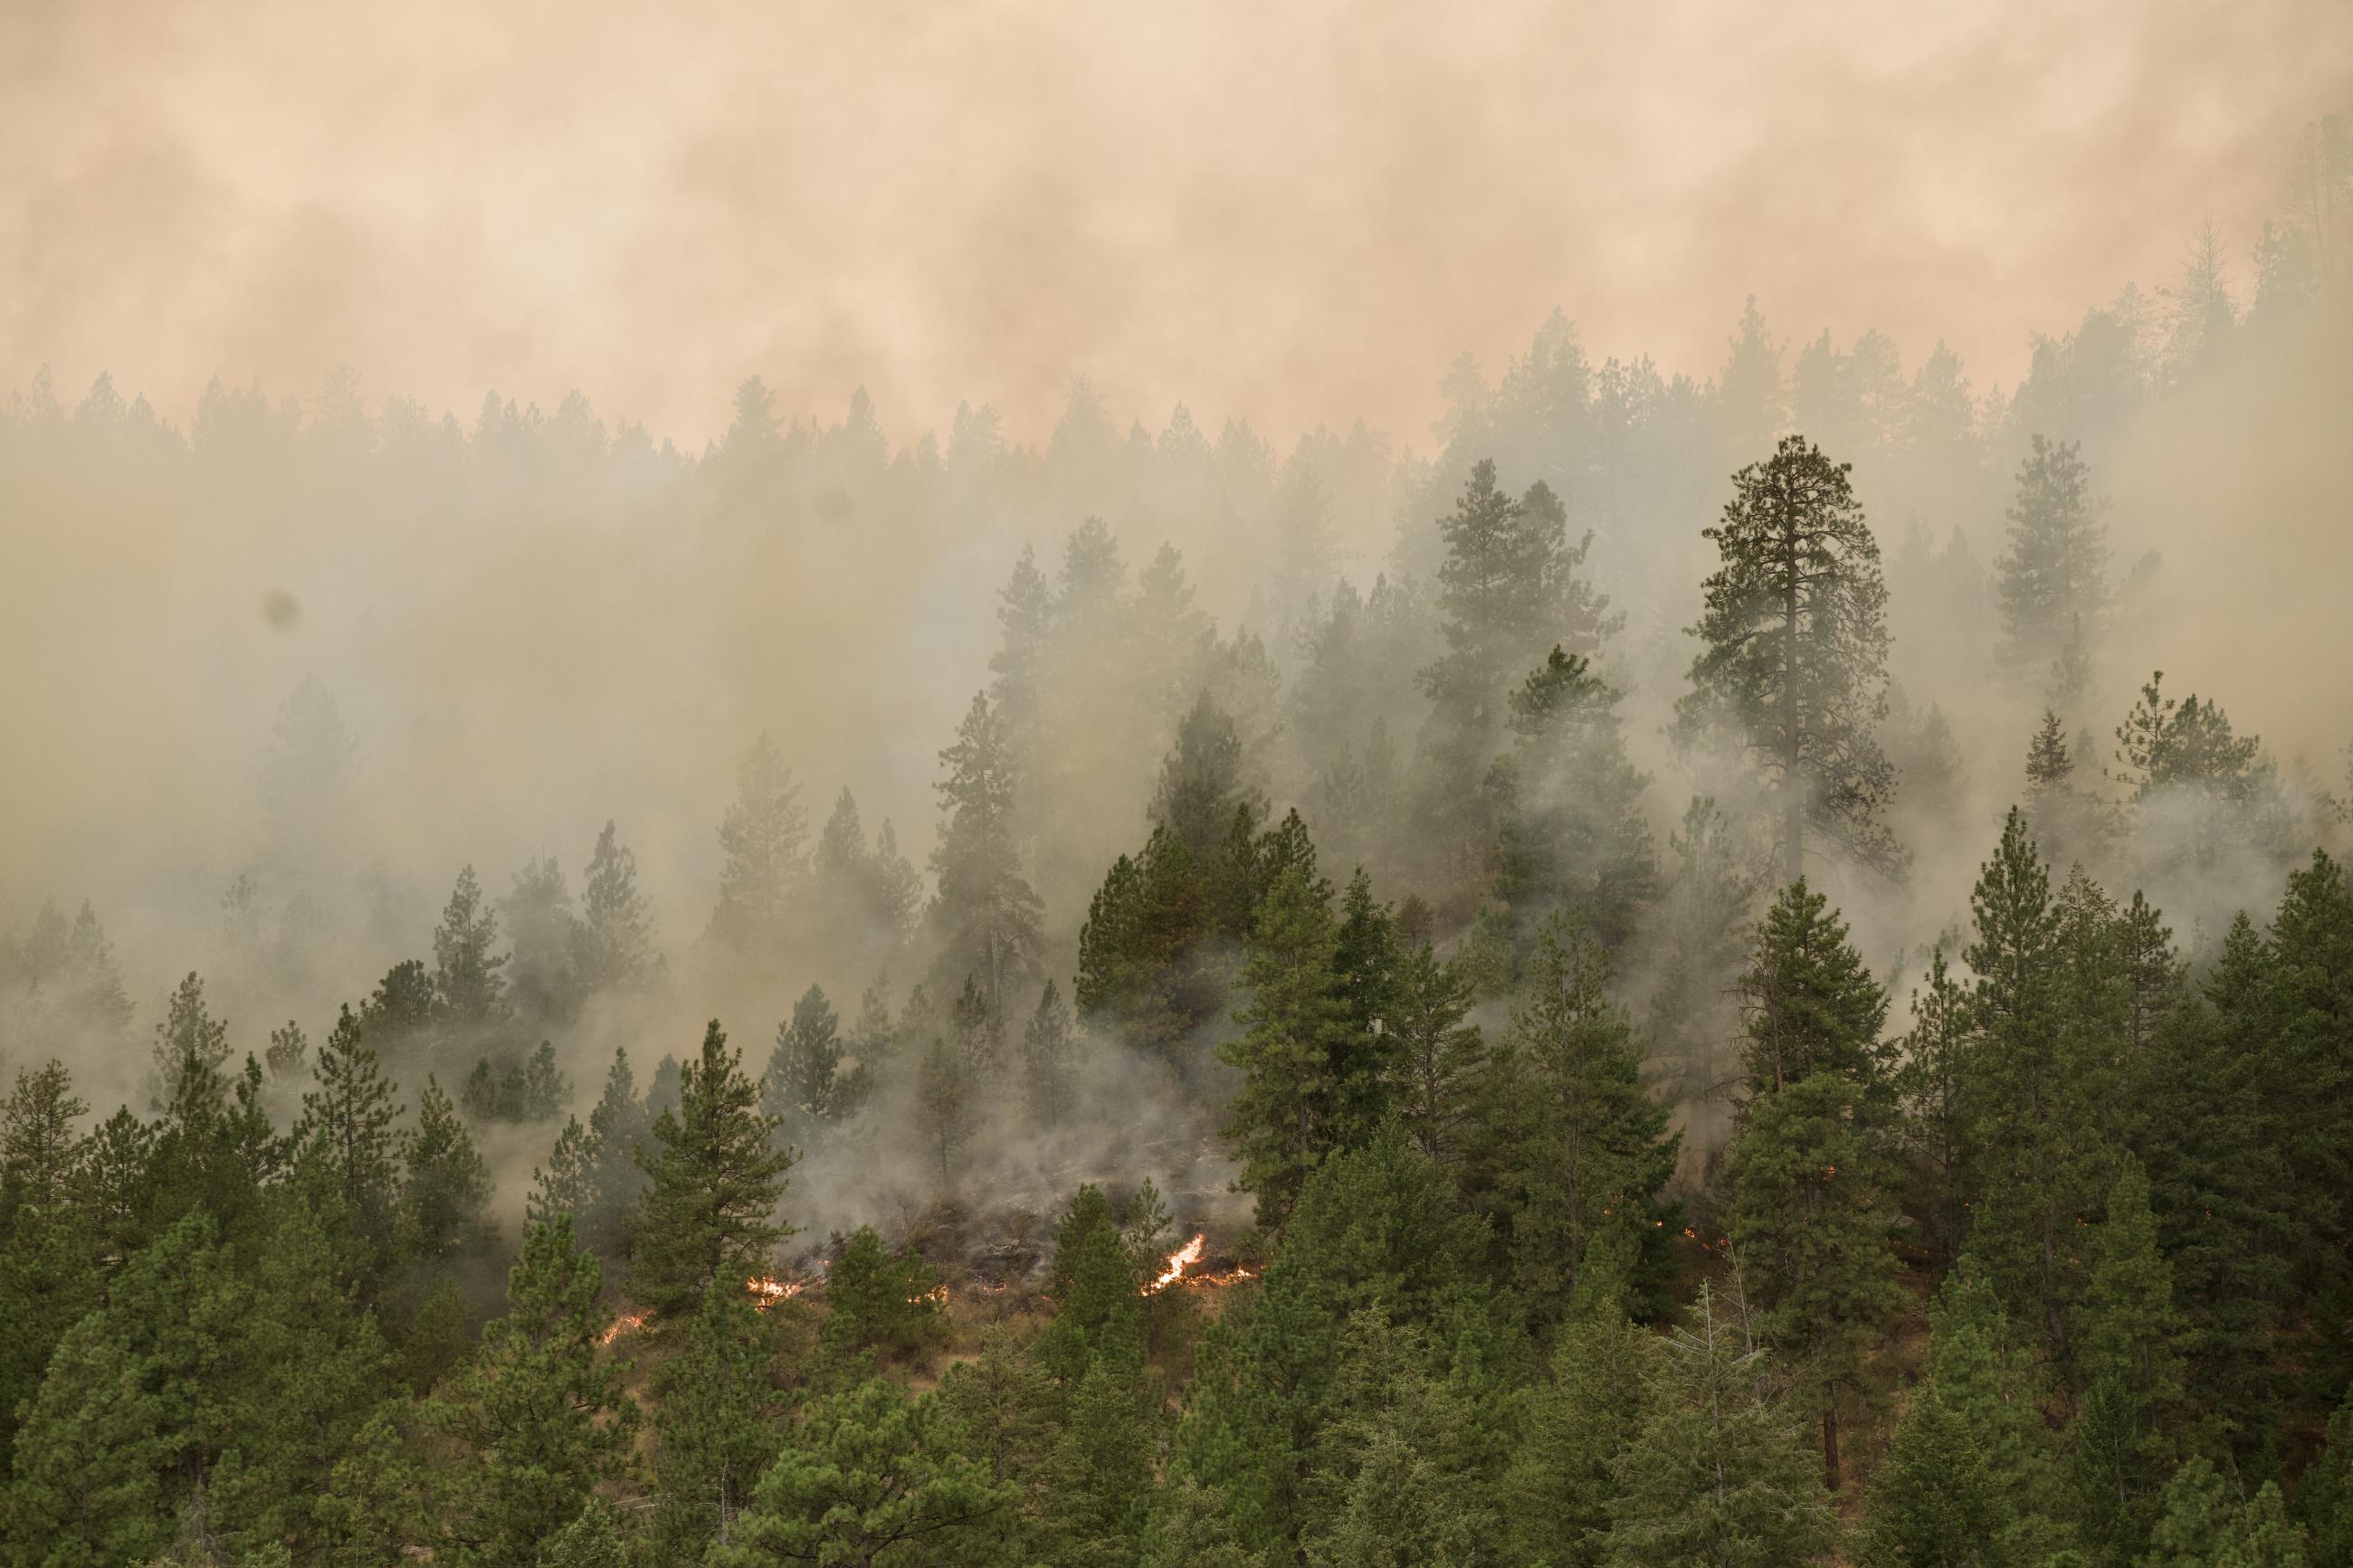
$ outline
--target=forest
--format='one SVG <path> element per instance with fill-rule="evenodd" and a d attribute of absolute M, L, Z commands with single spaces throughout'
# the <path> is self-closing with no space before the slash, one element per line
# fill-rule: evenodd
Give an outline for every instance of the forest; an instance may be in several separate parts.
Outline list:
<path fill-rule="evenodd" d="M 2353 653 L 2344 561 L 2353 437 L 2353 131 L 2316 121 L 2259 236 L 2189 235 L 2179 274 L 2039 334 L 2014 388 L 1980 388 L 1942 344 L 1909 365 L 1887 335 L 1783 341 L 1752 299 L 1704 377 L 1588 353 L 1558 314 L 1495 377 L 1459 362 L 1426 451 L 1359 423 L 1277 448 L 1246 422 L 1129 424 L 1080 380 L 1045 443 L 1017 442 L 989 406 L 895 442 L 863 392 L 830 424 L 745 380 L 724 433 L 691 451 L 568 396 L 552 413 L 492 394 L 467 421 L 333 371 L 301 399 L 216 380 L 180 424 L 105 374 L 76 397 L 37 371 L 0 407 L 10 792 L 0 852 L 0 1564 L 586 1568 L 776 1565 L 2353 1568 Z"/>

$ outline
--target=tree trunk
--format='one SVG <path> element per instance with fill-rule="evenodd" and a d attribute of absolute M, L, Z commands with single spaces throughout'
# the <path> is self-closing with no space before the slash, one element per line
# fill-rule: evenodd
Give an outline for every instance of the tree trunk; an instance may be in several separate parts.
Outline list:
<path fill-rule="evenodd" d="M 1837 1413 L 1834 1395 L 1824 1412 L 1822 1426 L 1826 1487 L 1832 1494 L 1840 1490 L 1841 1479 Z"/>

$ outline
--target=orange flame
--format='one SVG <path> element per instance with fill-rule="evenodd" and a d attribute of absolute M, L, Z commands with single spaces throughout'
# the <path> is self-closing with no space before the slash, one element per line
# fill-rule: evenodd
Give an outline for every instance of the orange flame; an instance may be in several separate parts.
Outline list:
<path fill-rule="evenodd" d="M 910 1304 L 930 1303 L 944 1307 L 949 1299 L 949 1287 L 943 1282 L 930 1291 L 908 1298 Z"/>
<path fill-rule="evenodd" d="M 1191 1240 L 1170 1256 L 1161 1273 L 1139 1292 L 1147 1296 L 1155 1294 L 1182 1279 L 1187 1268 L 1200 1259 L 1205 1245 L 1205 1235 L 1197 1234 Z"/>
<path fill-rule="evenodd" d="M 804 1282 L 789 1281 L 768 1276 L 754 1276 L 746 1279 L 746 1288 L 756 1310 L 765 1311 L 777 1302 L 797 1297 L 805 1288 Z"/>
<path fill-rule="evenodd" d="M 623 1336 L 641 1330 L 648 1320 L 648 1314 L 642 1312 L 619 1316 L 598 1336 L 598 1344 L 608 1346 Z"/>

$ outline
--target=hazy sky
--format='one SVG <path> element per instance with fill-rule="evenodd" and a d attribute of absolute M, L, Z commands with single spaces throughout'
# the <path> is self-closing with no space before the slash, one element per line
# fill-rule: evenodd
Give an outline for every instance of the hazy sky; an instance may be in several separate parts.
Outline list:
<path fill-rule="evenodd" d="M 2203 213 L 2239 252 L 2275 205 L 2297 127 L 2353 98 L 2353 6 L 2343 0 L 1984 0 L 1976 4 L 602 4 L 583 0 L 319 5 L 313 0 L 6 0 L 0 36 L 0 385 L 19 385 L 45 361 L 72 393 L 104 368 L 177 417 L 211 373 L 307 394 L 336 360 L 358 365 L 364 386 L 470 410 L 488 386 L 549 406 L 576 384 L 606 413 L 700 444 L 744 374 L 768 376 L 790 410 L 833 416 L 862 381 L 896 437 L 944 425 L 959 395 L 999 403 L 1018 436 L 1039 434 L 1075 372 L 1155 425 L 1180 397 L 1207 423 L 1246 412 L 1275 434 L 1363 414 L 1423 445 L 1440 374 L 1467 347 L 1495 367 L 1557 303 L 1601 353 L 1642 352 L 1704 374 L 1750 289 L 1782 333 L 1886 328 L 1914 358 L 1944 332 L 1983 384 L 2016 378 L 2031 328 L 2063 328 L 2127 279 L 2162 282 Z"/>

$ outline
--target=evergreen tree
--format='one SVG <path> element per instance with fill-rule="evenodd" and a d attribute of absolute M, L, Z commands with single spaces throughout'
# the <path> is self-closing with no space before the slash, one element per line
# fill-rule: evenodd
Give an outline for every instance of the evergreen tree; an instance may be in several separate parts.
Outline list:
<path fill-rule="evenodd" d="M 1967 1235 L 1968 1215 L 1968 1183 L 1972 1161 L 1968 1103 L 1964 1080 L 1970 1047 L 1968 990 L 1951 975 L 1941 942 L 1931 951 L 1926 989 L 1913 994 L 1914 1027 L 1905 1038 L 1892 1082 L 1903 1114 L 1898 1132 L 1908 1166 L 1908 1207 L 1920 1222 L 1934 1262 L 1942 1270 L 1957 1261 Z"/>
<path fill-rule="evenodd" d="M 587 1210 L 576 1217 L 576 1228 L 584 1246 L 607 1262 L 617 1262 L 629 1255 L 631 1215 L 647 1182 L 639 1150 L 651 1127 L 647 1106 L 636 1094 L 634 1079 L 625 1049 L 617 1047 L 603 1092 L 588 1121 Z"/>
<path fill-rule="evenodd" d="M 1067 1123 L 1073 1111 L 1077 1084 L 1071 1014 L 1053 980 L 1049 978 L 1024 1033 L 1021 1053 L 1024 1100 L 1031 1122 L 1041 1129 L 1055 1130 Z"/>
<path fill-rule="evenodd" d="M 942 945 L 937 968 L 940 976 L 977 978 L 992 1016 L 1001 1017 L 1012 989 L 1037 975 L 1041 940 L 1041 903 L 1022 874 L 1015 826 L 1015 767 L 1002 723 L 983 695 L 978 695 L 959 728 L 956 743 L 939 754 L 946 775 L 936 786 L 942 797 L 944 823 L 931 863 L 937 890 L 930 914 Z"/>
<path fill-rule="evenodd" d="M 738 795 L 725 813 L 717 834 L 724 858 L 718 900 L 710 926 L 710 938 L 736 960 L 773 962 L 789 933 L 793 900 L 807 874 L 807 816 L 800 800 L 801 787 L 769 735 L 765 731 L 756 737 L 738 770 Z"/>
<path fill-rule="evenodd" d="M 1013 1485 L 993 1479 L 982 1462 L 957 1452 L 937 1394 L 913 1395 L 894 1384 L 877 1380 L 811 1401 L 758 1484 L 750 1509 L 739 1517 L 733 1543 L 714 1549 L 709 1560 L 717 1568 L 760 1568 L 783 1561 L 905 1568 L 965 1560 L 1016 1498 Z"/>
<path fill-rule="evenodd" d="M 1648 1408 L 1638 1430 L 1613 1464 L 1619 1489 L 1604 1563 L 1614 1568 L 1723 1568 L 1736 1564 L 1765 1568 L 1824 1560 L 1838 1542 L 1838 1527 L 1808 1446 L 1768 1393 L 1764 1354 L 1743 1330 L 1737 1305 L 1727 1314 L 1705 1284 L 1686 1320 L 1663 1345 L 1646 1381 Z"/>
<path fill-rule="evenodd" d="M 1719 730 L 1742 745 L 1779 798 L 1785 882 L 1803 876 L 1805 837 L 1810 826 L 1867 866 L 1893 874 L 1905 858 L 1881 819 L 1895 780 L 1873 732 L 1885 712 L 1885 595 L 1877 547 L 1848 482 L 1851 465 L 1834 463 L 1799 436 L 1782 438 L 1773 458 L 1734 475 L 1736 492 L 1719 525 L 1703 531 L 1718 547 L 1723 565 L 1704 583 L 1705 610 L 1694 632 L 1704 645 L 1691 669 L 1694 690 L 1680 704 L 1680 727 L 1687 738 Z"/>
<path fill-rule="evenodd" d="M 813 984 L 796 1003 L 790 1021 L 778 1028 L 776 1044 L 761 1084 L 761 1107 L 786 1145 L 812 1143 L 849 1109 L 851 1082 L 839 1071 L 843 1055 L 837 1014 L 820 988 Z"/>
<path fill-rule="evenodd" d="M 1331 910 L 1305 874 L 1294 868 L 1274 882 L 1256 913 L 1254 943 L 1242 977 L 1251 998 L 1236 1017 L 1245 1033 L 1220 1047 L 1219 1058 L 1245 1076 L 1230 1105 L 1225 1137 L 1243 1165 L 1239 1184 L 1256 1196 L 1259 1223 L 1269 1230 L 1280 1226 L 1306 1179 L 1335 1140 L 1336 1065 L 1352 1046 L 1347 1002 L 1335 966 L 1338 936 Z"/>
<path fill-rule="evenodd" d="M 1440 1164 L 1451 1164 L 1461 1153 L 1487 1066 L 1487 1048 L 1479 1026 L 1467 1021 L 1472 1003 L 1468 988 L 1454 966 L 1439 959 L 1428 942 L 1409 944 L 1399 960 L 1394 993 L 1385 1022 L 1389 1046 L 1388 1098 L 1423 1152 Z"/>
<path fill-rule="evenodd" d="M 1485 784 L 1499 819 L 1494 895 L 1515 909 L 1531 910 L 1556 903 L 1578 912 L 1606 945 L 1620 946 L 1632 934 L 1635 914 L 1655 892 L 1657 868 L 1641 798 L 1646 780 L 1627 757 L 1616 709 L 1620 694 L 1593 673 L 1589 659 L 1555 647 L 1548 658 L 1508 698 L 1514 748 L 1492 771 Z"/>
<path fill-rule="evenodd" d="M 2304 1475 L 2297 1492 L 2298 1511 L 2310 1534 L 2312 1568 L 2353 1568 L 2353 1394 L 2349 1394 L 2329 1417 L 2324 1447 Z"/>
<path fill-rule="evenodd" d="M 654 943 L 649 901 L 638 889 L 634 853 L 617 842 L 615 824 L 608 820 L 600 830 L 584 878 L 581 917 L 573 923 L 569 935 L 570 969 L 585 994 L 624 993 L 638 987 L 660 972 L 661 961 Z"/>
<path fill-rule="evenodd" d="M 532 1019 L 549 1025 L 568 1022 L 577 1011 L 580 981 L 573 969 L 571 945 L 577 921 L 572 911 L 572 897 L 561 866 L 553 856 L 527 862 L 514 876 L 512 890 L 501 904 L 512 942 L 505 976 L 515 1005 Z"/>
<path fill-rule="evenodd" d="M 1984 865 L 1972 899 L 1977 935 L 1962 955 L 1976 977 L 1969 1004 L 1972 1040 L 1966 1076 L 1975 1160 L 1973 1245 L 2002 1298 L 2021 1321 L 2032 1324 L 2053 1357 L 2067 1355 L 2067 1316 L 2083 1288 L 2082 1257 L 2071 1239 L 2077 1219 L 2097 1209 L 2100 1173 L 2093 1065 L 2070 1057 L 2073 1037 L 2063 1027 L 2061 915 L 2051 896 L 2047 872 L 2026 833 L 2022 815 L 2013 807 L 1994 858 Z"/>
<path fill-rule="evenodd" d="M 716 1279 L 734 1279 L 765 1271 L 771 1248 L 792 1232 L 775 1216 L 793 1155 L 774 1146 L 775 1121 L 759 1110 L 757 1087 L 742 1070 L 739 1053 L 730 1050 L 716 1019 L 706 1029 L 698 1060 L 683 1068 L 678 1107 L 662 1110 L 651 1129 L 655 1147 L 638 1156 L 651 1182 L 636 1225 L 637 1252 L 628 1284 L 635 1299 L 663 1314 L 691 1311 Z"/>
<path fill-rule="evenodd" d="M 500 937 L 497 912 L 484 897 L 471 865 L 461 869 L 433 939 L 436 965 L 433 982 L 437 1010 L 460 1035 L 471 1035 L 504 1022 L 509 1011 L 504 971 L 508 956 L 494 952 Z"/>
<path fill-rule="evenodd" d="M 653 1531 L 656 1550 L 672 1562 L 699 1562 L 713 1545 L 727 1546 L 761 1473 L 777 1447 L 776 1425 L 783 1403 L 770 1377 L 768 1340 L 761 1318 L 736 1280 L 714 1279 L 674 1359 L 664 1363 L 658 1377 L 662 1399 L 656 1408 L 654 1470 L 659 1488 Z"/>
<path fill-rule="evenodd" d="M 303 1096 L 302 1113 L 293 1131 L 298 1173 L 332 1201 L 355 1248 L 348 1263 L 366 1274 L 389 1254 L 400 1194 L 396 1161 L 399 1151 L 394 1125 L 402 1112 L 353 1013 L 345 1005 L 320 1051 L 316 1064 L 317 1089 Z"/>
<path fill-rule="evenodd" d="M 1485 1134 L 1494 1146 L 1488 1159 L 1500 1167 L 1514 1279 L 1542 1319 L 1556 1318 L 1575 1296 L 1598 1244 L 1613 1257 L 1641 1231 L 1651 1229 L 1652 1205 L 1676 1164 L 1678 1139 L 1668 1131 L 1668 1110 L 1651 1101 L 1641 1083 L 1640 1046 L 1625 1011 L 1606 998 L 1609 964 L 1597 942 L 1558 913 L 1540 930 L 1523 998 L 1511 1010 L 1511 1026 L 1497 1054 Z"/>
<path fill-rule="evenodd" d="M 399 1197 L 397 1223 L 400 1250 L 409 1259 L 427 1265 L 444 1263 L 480 1247 L 491 1234 L 486 1210 L 492 1188 L 489 1169 L 448 1097 L 430 1076 L 419 1099 L 416 1123 L 401 1139 L 405 1178 Z"/>
<path fill-rule="evenodd" d="M 945 1293 L 938 1279 L 914 1249 L 892 1252 L 871 1226 L 859 1228 L 827 1274 L 827 1299 L 830 1310 L 824 1331 L 827 1343 L 849 1352 L 874 1349 L 904 1355 L 914 1352 L 937 1333 Z"/>
<path fill-rule="evenodd" d="M 2075 780 L 2076 763 L 2055 710 L 2045 709 L 2042 722 L 2030 744 L 2023 810 L 2029 830 L 2038 844 L 2046 847 L 2054 864 L 2095 860 L 2104 847 L 2101 804 Z"/>
<path fill-rule="evenodd" d="M 2018 471 L 2015 495 L 2009 510 L 2009 547 L 1997 574 L 2002 626 L 2000 661 L 2014 680 L 2030 683 L 2042 680 L 2059 661 L 2071 638 L 2096 635 L 2107 607 L 2107 547 L 2078 443 L 2054 442 L 2037 433 Z"/>
<path fill-rule="evenodd" d="M 1726 1160 L 1734 1194 L 1731 1237 L 1755 1286 L 1761 1339 L 1781 1351 L 1797 1372 L 1802 1402 L 1817 1415 L 1827 1485 L 1835 1491 L 1842 1482 L 1841 1415 L 1858 1415 L 1871 1405 L 1868 1363 L 1907 1306 L 1891 1243 L 1895 1216 L 1883 1157 L 1869 1130 L 1862 1087 L 1832 1069 L 1819 1068 L 1754 1103 Z"/>
<path fill-rule="evenodd" d="M 1829 1073 L 1855 1088 L 1865 1121 L 1883 1121 L 1894 1093 L 1886 1077 L 1892 1053 L 1881 1039 L 1888 1005 L 1884 990 L 1873 980 L 1848 938 L 1848 927 L 1836 910 L 1800 877 L 1785 887 L 1770 907 L 1758 931 L 1750 964 L 1738 984 L 1746 1014 L 1745 1033 L 1746 1104 L 1754 1105 L 1819 1073 Z"/>
<path fill-rule="evenodd" d="M 480 1351 L 425 1408 L 426 1424 L 455 1447 L 457 1452 L 432 1519 L 437 1533 L 457 1561 L 488 1565 L 531 1563 L 543 1542 L 577 1517 L 595 1486 L 616 1473 L 628 1451 L 638 1412 L 621 1386 L 619 1372 L 597 1349 L 611 1315 L 600 1307 L 601 1276 L 596 1261 L 576 1247 L 568 1217 L 533 1228 L 508 1280 L 509 1313 L 485 1327 Z"/>
<path fill-rule="evenodd" d="M 1566 511 L 1542 480 L 1516 500 L 1500 488 L 1494 463 L 1483 459 L 1474 466 L 1451 514 L 1437 522 L 1448 556 L 1438 571 L 1438 606 L 1445 652 L 1418 676 L 1433 706 L 1424 738 L 1424 816 L 1450 856 L 1464 862 L 1482 853 L 1486 836 L 1478 785 L 1501 745 L 1508 689 L 1522 673 L 1543 663 L 1546 649 L 1557 644 L 1566 655 L 1589 656 L 1624 620 L 1608 613 L 1608 601 L 1581 574 L 1590 536 L 1572 546 L 1567 540 Z"/>
<path fill-rule="evenodd" d="M 178 1128 L 188 1129 L 219 1116 L 226 1110 L 229 1084 L 224 1069 L 229 1057 L 226 1021 L 213 1017 L 206 1006 L 203 982 L 190 972 L 167 999 L 165 1018 L 156 1026 L 153 1053 L 153 1089 L 152 1109 Z"/>
<path fill-rule="evenodd" d="M 1503 1518 L 1513 1561 L 1553 1563 L 1559 1568 L 1590 1568 L 1603 1560 L 1617 1487 L 1612 1467 L 1617 1455 L 1630 1446 L 1644 1415 L 1643 1384 L 1659 1342 L 1626 1319 L 1613 1288 L 1590 1290 L 1566 1323 L 1552 1351 L 1549 1381 L 1537 1384 L 1529 1395 L 1521 1441 L 1502 1483 Z M 1600 1283 L 1600 1270 L 1588 1276 Z"/>

